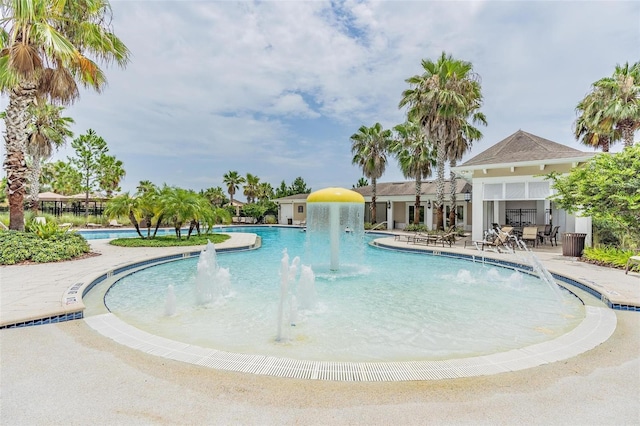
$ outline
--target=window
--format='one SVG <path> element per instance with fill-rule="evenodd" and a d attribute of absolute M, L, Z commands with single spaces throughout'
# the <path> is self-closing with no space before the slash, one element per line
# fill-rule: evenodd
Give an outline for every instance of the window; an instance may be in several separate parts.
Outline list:
<path fill-rule="evenodd" d="M 298 213 L 304 213 L 304 207 L 303 205 L 299 205 L 297 209 Z"/>

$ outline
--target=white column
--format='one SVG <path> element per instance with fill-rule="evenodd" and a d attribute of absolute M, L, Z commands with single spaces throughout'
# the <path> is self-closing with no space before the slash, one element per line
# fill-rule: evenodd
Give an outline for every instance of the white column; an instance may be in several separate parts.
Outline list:
<path fill-rule="evenodd" d="M 394 222 L 393 218 L 394 216 L 394 203 L 390 202 L 389 208 L 387 210 L 387 230 L 393 230 L 393 226 Z"/>
<path fill-rule="evenodd" d="M 592 217 L 585 217 L 575 216 L 575 233 L 586 233 L 585 243 L 585 247 L 592 247 Z"/>
<path fill-rule="evenodd" d="M 484 212 L 482 184 L 474 184 L 473 186 L 474 190 L 472 192 L 472 240 L 483 240 L 483 234 Z"/>
<path fill-rule="evenodd" d="M 427 208 L 428 202 L 430 200 L 427 200 L 427 204 L 424 204 L 425 208 L 425 225 L 429 230 L 433 229 L 433 207 L 431 208 Z M 430 204 L 433 206 L 433 203 Z"/>

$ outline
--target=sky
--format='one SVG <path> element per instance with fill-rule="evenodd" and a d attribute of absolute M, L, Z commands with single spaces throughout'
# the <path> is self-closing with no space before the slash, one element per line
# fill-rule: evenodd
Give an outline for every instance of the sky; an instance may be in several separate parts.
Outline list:
<path fill-rule="evenodd" d="M 480 76 L 484 101 L 481 110 L 489 121 L 463 162 L 520 129 L 587 152 L 593 150 L 576 142 L 572 132 L 576 105 L 589 91 L 592 83 L 613 73 L 616 64 L 640 60 L 640 2 L 604 1 L 575 2 L 545 1 L 450 1 L 112 1 L 114 32 L 132 52 L 127 69 L 103 65 L 109 83 L 100 95 L 86 89 L 65 114 L 73 118 L 75 138 L 92 128 L 107 141 L 110 154 L 123 161 L 126 174 L 121 189 L 133 192 L 140 180 L 198 190 L 223 185 L 223 175 L 228 172 L 251 173 L 276 188 L 284 180 L 288 186 L 299 176 L 314 190 L 330 186 L 353 187 L 363 173 L 352 161 L 350 137 L 363 125 L 390 128 L 405 121 L 407 110 L 398 108 L 402 92 L 410 87 L 405 79 L 422 72 L 422 59 L 436 60 L 442 52 L 472 63 L 474 72 Z M 392 156 L 380 182 L 406 181 Z M 69 141 L 52 159 L 65 159 L 73 154 Z M 7 98 L 3 95 L 1 109 L 6 108 Z"/>

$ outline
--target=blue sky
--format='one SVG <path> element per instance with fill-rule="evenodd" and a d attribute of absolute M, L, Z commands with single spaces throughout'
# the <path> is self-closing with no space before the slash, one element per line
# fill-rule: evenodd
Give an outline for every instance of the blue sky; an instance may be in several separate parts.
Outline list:
<path fill-rule="evenodd" d="M 112 1 L 114 30 L 131 50 L 131 64 L 124 70 L 105 66 L 109 85 L 100 95 L 86 91 L 66 113 L 75 119 L 74 133 L 77 137 L 91 127 L 108 142 L 110 153 L 124 162 L 127 175 L 121 187 L 133 191 L 140 179 L 194 189 L 223 186 L 222 176 L 230 170 L 253 174 L 277 187 L 283 179 L 288 185 L 300 175 L 313 190 L 329 186 L 351 187 L 363 174 L 351 163 L 350 136 L 361 126 L 380 122 L 386 129 L 405 121 L 405 111 L 398 109 L 402 91 L 408 88 L 405 78 L 421 73 L 421 59 L 436 59 L 442 51 L 473 63 L 475 71 L 481 76 L 484 101 L 482 109 L 488 120 L 483 139 L 475 144 L 465 161 L 519 129 L 586 151 L 571 137 L 576 104 L 589 90 L 591 83 L 612 73 L 616 63 L 634 62 L 640 59 L 640 2 L 529 2 L 511 1 L 459 2 L 395 1 L 372 2 L 278 1 L 255 2 L 207 1 Z M 392 157 L 381 181 L 405 180 Z M 69 144 L 53 158 L 64 158 L 71 153 Z"/>

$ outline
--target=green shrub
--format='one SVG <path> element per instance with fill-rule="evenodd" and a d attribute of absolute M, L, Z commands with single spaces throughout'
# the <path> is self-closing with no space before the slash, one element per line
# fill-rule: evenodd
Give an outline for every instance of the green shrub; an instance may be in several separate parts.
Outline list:
<path fill-rule="evenodd" d="M 411 232 L 427 232 L 429 231 L 427 226 L 422 224 L 408 224 L 404 229 L 404 231 Z"/>
<path fill-rule="evenodd" d="M 7 231 L 0 233 L 0 264 L 5 265 L 9 265 L 27 261 L 42 263 L 52 262 L 71 259 L 81 255 L 90 251 L 89 243 L 80 235 L 74 232 L 68 232 L 56 233 L 45 239 L 40 238 L 34 233 L 29 232 Z"/>
<path fill-rule="evenodd" d="M 635 254 L 633 250 L 629 250 L 613 247 L 606 246 L 604 247 L 586 247 L 583 252 L 583 259 L 602 266 L 606 266 L 618 268 L 624 268 L 626 265 L 629 258 Z"/>
<path fill-rule="evenodd" d="M 266 215 L 264 218 L 264 223 L 267 224 L 277 224 L 277 218 L 273 215 Z"/>
<path fill-rule="evenodd" d="M 26 227 L 26 231 L 36 234 L 39 238 L 43 239 L 47 239 L 59 234 L 64 234 L 67 230 L 59 227 L 58 224 L 52 221 L 50 222 L 40 223 L 33 221 L 28 223 Z"/>
<path fill-rule="evenodd" d="M 152 239 L 130 238 L 121 238 L 110 241 L 110 244 L 122 247 L 162 247 L 185 246 L 191 246 L 206 245 L 208 240 L 215 244 L 223 242 L 230 238 L 230 235 L 219 233 L 213 233 L 211 234 L 193 235 L 187 240 L 183 233 L 183 237 L 180 241 L 174 236 L 157 236 Z"/>

